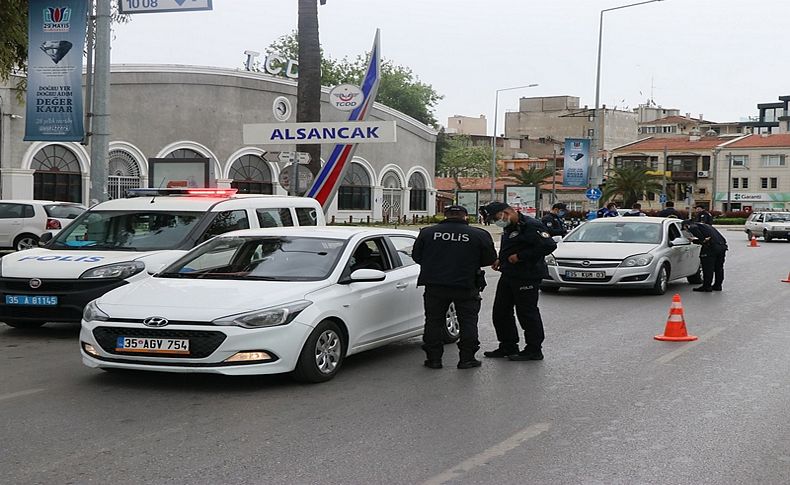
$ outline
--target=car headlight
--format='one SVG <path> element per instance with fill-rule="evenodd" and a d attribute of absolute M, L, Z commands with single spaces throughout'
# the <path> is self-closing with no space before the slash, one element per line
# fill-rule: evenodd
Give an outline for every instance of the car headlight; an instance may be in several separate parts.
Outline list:
<path fill-rule="evenodd" d="M 232 315 L 215 320 L 212 323 L 216 325 L 227 326 L 238 326 L 246 328 L 259 328 L 285 325 L 294 320 L 299 313 L 312 304 L 312 301 L 300 300 L 291 303 L 240 314 Z"/>
<path fill-rule="evenodd" d="M 95 300 L 93 300 L 84 308 L 83 315 L 83 320 L 87 322 L 96 321 L 109 321 L 109 316 L 99 308 Z"/>
<path fill-rule="evenodd" d="M 620 267 L 643 267 L 649 265 L 654 259 L 653 255 L 649 254 L 638 254 L 629 257 L 624 260 L 620 265 Z"/>
<path fill-rule="evenodd" d="M 97 267 L 84 272 L 80 277 L 82 279 L 91 279 L 110 278 L 125 279 L 138 273 L 145 269 L 145 264 L 138 261 L 132 261 L 128 262 L 116 263 L 113 264 Z"/>
<path fill-rule="evenodd" d="M 549 266 L 557 266 L 557 262 L 554 256 L 550 254 L 550 255 L 545 256 L 545 263 Z"/>

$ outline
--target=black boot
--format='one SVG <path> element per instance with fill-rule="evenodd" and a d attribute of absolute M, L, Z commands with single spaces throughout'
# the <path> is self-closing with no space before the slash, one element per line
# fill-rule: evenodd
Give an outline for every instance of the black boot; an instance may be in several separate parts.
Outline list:
<path fill-rule="evenodd" d="M 544 357 L 541 350 L 530 350 L 526 349 L 516 354 L 508 356 L 508 359 L 512 361 L 524 361 L 543 360 Z"/>
<path fill-rule="evenodd" d="M 442 362 L 441 360 L 431 359 L 429 359 L 424 361 L 424 366 L 429 368 L 432 369 L 440 369 L 443 367 Z"/>
<path fill-rule="evenodd" d="M 485 351 L 484 356 L 488 358 L 506 358 L 511 355 L 519 353 L 517 349 L 509 349 L 500 347 L 492 351 Z"/>
<path fill-rule="evenodd" d="M 468 360 L 463 360 L 458 362 L 457 367 L 459 369 L 468 369 L 472 368 L 479 367 L 482 365 L 482 361 L 472 358 L 474 359 Z"/>

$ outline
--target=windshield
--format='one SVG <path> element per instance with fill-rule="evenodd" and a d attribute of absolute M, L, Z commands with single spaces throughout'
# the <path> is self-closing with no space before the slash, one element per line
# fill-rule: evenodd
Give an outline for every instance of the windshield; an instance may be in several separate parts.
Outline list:
<path fill-rule="evenodd" d="M 790 221 L 790 214 L 770 214 L 768 217 L 768 221 L 766 222 L 785 222 Z"/>
<path fill-rule="evenodd" d="M 218 237 L 200 246 L 157 275 L 156 277 L 199 278 L 249 280 L 304 281 L 315 281 L 327 278 L 335 266 L 346 244 L 345 240 L 301 237 L 248 237 Z"/>
<path fill-rule="evenodd" d="M 614 222 L 601 222 L 599 223 L 586 223 L 581 226 L 571 234 L 565 237 L 563 241 L 575 242 L 595 242 L 618 243 L 640 243 L 657 244 L 661 242 L 662 238 L 662 224 L 658 223 L 636 223 Z"/>
<path fill-rule="evenodd" d="M 58 234 L 52 243 L 54 248 L 86 249 L 131 250 L 147 251 L 173 249 L 178 247 L 203 216 L 203 212 L 140 212 L 118 211 L 89 211 Z"/>
<path fill-rule="evenodd" d="M 87 209 L 79 205 L 57 204 L 55 205 L 45 205 L 44 208 L 47 215 L 49 217 L 61 219 L 75 219 Z"/>

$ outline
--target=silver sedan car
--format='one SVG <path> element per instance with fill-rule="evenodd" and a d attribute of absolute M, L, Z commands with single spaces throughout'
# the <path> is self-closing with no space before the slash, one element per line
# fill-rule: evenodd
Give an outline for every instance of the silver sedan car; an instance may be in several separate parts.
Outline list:
<path fill-rule="evenodd" d="M 551 278 L 543 280 L 541 287 L 542 291 L 556 292 L 562 287 L 591 288 L 619 287 L 624 288 L 644 288 L 655 294 L 664 294 L 670 281 L 687 278 L 689 283 L 701 284 L 700 246 L 691 243 L 681 229 L 681 221 L 672 218 L 642 217 L 597 218 L 576 228 L 564 238 L 552 255 L 546 257 Z"/>

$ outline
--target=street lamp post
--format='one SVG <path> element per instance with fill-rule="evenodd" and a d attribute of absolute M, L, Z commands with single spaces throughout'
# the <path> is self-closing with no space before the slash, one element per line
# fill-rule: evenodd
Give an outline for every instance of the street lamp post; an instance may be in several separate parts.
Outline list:
<path fill-rule="evenodd" d="M 729 152 L 728 157 L 727 155 L 728 161 L 728 167 L 727 188 L 728 186 L 727 195 L 727 202 L 726 211 L 732 212 L 731 203 L 731 190 L 733 185 L 732 180 L 732 171 L 733 157 L 732 152 Z"/>
<path fill-rule="evenodd" d="M 597 59 L 595 96 L 595 107 L 593 115 L 593 136 L 591 146 L 592 158 L 591 163 L 595 163 L 598 159 L 599 143 L 600 138 L 599 130 L 601 123 L 599 122 L 600 92 L 601 69 L 602 47 L 602 38 L 604 13 L 611 11 L 618 10 L 641 5 L 658 2 L 664 0 L 647 0 L 639 2 L 610 8 L 601 10 L 600 14 Z"/>
<path fill-rule="evenodd" d="M 491 202 L 495 201 L 496 173 L 496 147 L 497 129 L 498 107 L 498 97 L 500 92 L 526 88 L 537 87 L 539 84 L 529 84 L 526 85 L 500 89 L 496 90 L 495 99 L 495 105 L 493 125 L 493 133 L 491 145 L 492 149 L 491 172 Z"/>

